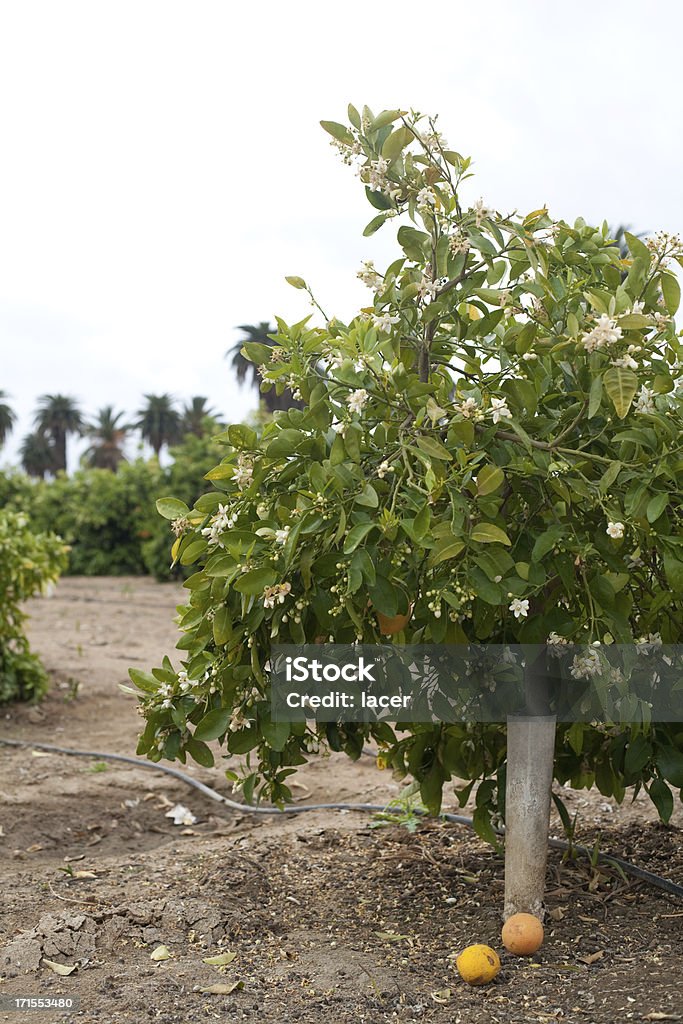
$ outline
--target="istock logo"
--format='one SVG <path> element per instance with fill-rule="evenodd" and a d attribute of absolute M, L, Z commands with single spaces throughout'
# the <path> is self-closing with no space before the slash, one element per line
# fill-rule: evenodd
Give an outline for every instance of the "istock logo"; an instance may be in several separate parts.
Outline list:
<path fill-rule="evenodd" d="M 326 664 L 316 659 L 310 660 L 306 656 L 292 657 L 287 656 L 285 660 L 285 673 L 287 682 L 300 682 L 315 681 L 336 682 L 340 680 L 347 682 L 377 682 L 371 671 L 376 667 L 374 662 L 367 664 L 362 656 L 355 661 L 341 664 Z"/>

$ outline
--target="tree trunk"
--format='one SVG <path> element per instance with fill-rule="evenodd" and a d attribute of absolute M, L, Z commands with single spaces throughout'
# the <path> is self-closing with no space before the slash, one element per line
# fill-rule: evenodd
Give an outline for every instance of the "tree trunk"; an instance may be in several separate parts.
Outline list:
<path fill-rule="evenodd" d="M 503 916 L 505 920 L 513 914 L 521 912 L 531 913 L 542 920 L 552 783 L 553 774 L 556 720 L 555 716 L 510 716 L 507 723 L 506 824 L 505 831 L 505 895 Z"/>
<path fill-rule="evenodd" d="M 61 470 L 65 472 L 67 467 L 66 460 L 66 432 L 60 429 L 55 429 L 54 434 L 55 466 L 55 472 Z"/>

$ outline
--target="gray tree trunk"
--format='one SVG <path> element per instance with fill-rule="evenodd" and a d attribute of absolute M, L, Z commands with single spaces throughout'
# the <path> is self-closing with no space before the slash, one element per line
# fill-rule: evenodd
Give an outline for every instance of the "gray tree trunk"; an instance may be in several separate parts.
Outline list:
<path fill-rule="evenodd" d="M 506 825 L 505 830 L 505 895 L 503 916 L 505 920 L 513 914 L 523 912 L 532 914 L 543 920 L 545 882 L 556 726 L 556 716 L 511 717 L 507 721 Z"/>

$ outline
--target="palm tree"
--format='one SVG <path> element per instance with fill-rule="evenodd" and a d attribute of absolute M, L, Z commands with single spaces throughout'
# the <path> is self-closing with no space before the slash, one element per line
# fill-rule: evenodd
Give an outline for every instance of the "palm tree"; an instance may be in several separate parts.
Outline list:
<path fill-rule="evenodd" d="M 160 395 L 144 394 L 148 404 L 136 414 L 140 417 L 134 425 L 141 431 L 142 438 L 149 442 L 157 456 L 164 444 L 169 445 L 177 443 L 182 437 L 181 416 L 175 407 L 173 397 L 167 393 Z"/>
<path fill-rule="evenodd" d="M 44 478 L 45 473 L 55 473 L 55 452 L 54 445 L 44 433 L 37 431 L 25 436 L 20 447 L 20 458 L 22 467 L 28 475 Z"/>
<path fill-rule="evenodd" d="M 3 399 L 9 397 L 5 391 L 0 390 L 0 447 L 3 445 L 8 435 L 11 431 L 16 420 L 16 415 L 10 406 Z"/>
<path fill-rule="evenodd" d="M 86 452 L 84 458 L 87 464 L 93 467 L 115 471 L 120 463 L 126 459 L 123 449 L 127 433 L 131 427 L 127 424 L 121 422 L 124 412 L 114 413 L 113 406 L 107 405 L 98 411 L 96 421 L 86 428 L 86 433 L 92 438 L 93 442 Z"/>
<path fill-rule="evenodd" d="M 68 434 L 74 434 L 81 435 L 84 430 L 84 422 L 76 401 L 72 397 L 59 394 L 47 394 L 39 397 L 39 404 L 35 419 L 36 430 L 45 436 L 52 444 L 54 455 L 54 472 L 66 471 L 66 445 Z"/>
<path fill-rule="evenodd" d="M 256 325 L 240 325 L 237 329 L 243 332 L 245 336 L 240 339 L 226 352 L 226 358 L 231 357 L 231 364 L 236 373 L 238 383 L 243 384 L 248 377 L 250 385 L 257 388 L 260 394 L 260 383 L 257 366 L 243 356 L 241 350 L 245 342 L 257 342 L 274 348 L 275 344 L 269 336 L 274 330 L 267 321 L 263 321 Z M 303 408 L 303 403 L 295 399 L 290 390 L 286 389 L 281 395 L 277 395 L 275 389 L 271 389 L 260 396 L 269 413 L 290 408 Z"/>
<path fill-rule="evenodd" d="M 209 419 L 218 423 L 218 415 L 215 410 L 208 406 L 208 398 L 201 396 L 194 396 L 189 403 L 186 403 L 182 412 L 182 430 L 185 435 L 189 433 L 201 438 L 206 433 L 205 426 L 205 421 Z"/>

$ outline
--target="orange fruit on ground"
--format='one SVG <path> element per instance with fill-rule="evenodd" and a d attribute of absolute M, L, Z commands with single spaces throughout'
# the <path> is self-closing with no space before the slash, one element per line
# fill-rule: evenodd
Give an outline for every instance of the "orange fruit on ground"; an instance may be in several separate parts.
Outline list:
<path fill-rule="evenodd" d="M 402 631 L 407 625 L 410 620 L 411 612 L 404 614 L 398 614 L 394 616 L 387 616 L 380 612 L 376 612 L 380 634 L 387 636 L 392 636 Z"/>
<path fill-rule="evenodd" d="M 456 959 L 456 967 L 463 980 L 471 985 L 483 985 L 491 982 L 500 970 L 501 966 L 498 955 L 491 947 L 481 944 L 475 944 L 464 949 Z"/>
<path fill-rule="evenodd" d="M 533 915 L 526 913 L 517 913 L 508 918 L 502 929 L 502 941 L 508 951 L 517 955 L 530 955 L 536 952 L 543 943 L 544 931 L 541 921 Z"/>

